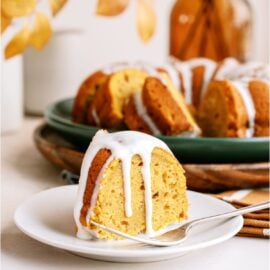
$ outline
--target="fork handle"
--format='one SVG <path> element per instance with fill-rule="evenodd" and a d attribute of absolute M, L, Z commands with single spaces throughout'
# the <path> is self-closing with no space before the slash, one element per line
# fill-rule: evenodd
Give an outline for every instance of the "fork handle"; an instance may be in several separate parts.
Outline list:
<path fill-rule="evenodd" d="M 237 216 L 256 211 L 266 209 L 270 207 L 270 201 L 266 201 L 261 203 L 251 205 L 249 206 L 240 208 L 233 211 L 228 212 L 220 214 L 198 219 L 191 221 L 188 227 L 190 227 L 189 228 L 193 226 L 201 223 L 215 220 L 220 219 L 224 219 Z"/>

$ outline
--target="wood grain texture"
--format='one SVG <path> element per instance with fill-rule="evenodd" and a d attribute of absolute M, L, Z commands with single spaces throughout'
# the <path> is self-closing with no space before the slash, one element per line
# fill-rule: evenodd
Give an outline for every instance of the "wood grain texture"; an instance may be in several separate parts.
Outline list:
<path fill-rule="evenodd" d="M 269 186 L 269 178 L 270 162 L 262 162 L 260 163 L 238 164 L 183 164 L 186 174 L 188 187 L 189 189 L 203 192 L 218 192 L 226 190 L 249 188 L 261 188 Z M 44 124 L 36 128 L 34 135 L 34 140 L 37 147 L 44 157 L 59 168 L 67 170 L 75 174 L 79 174 L 84 152 L 78 149 L 72 144 L 67 141 L 62 135 L 45 124 Z"/>

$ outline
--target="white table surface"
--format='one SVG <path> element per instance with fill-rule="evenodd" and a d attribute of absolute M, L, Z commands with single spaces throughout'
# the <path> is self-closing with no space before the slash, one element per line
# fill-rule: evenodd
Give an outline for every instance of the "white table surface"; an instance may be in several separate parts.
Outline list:
<path fill-rule="evenodd" d="M 2 246 L 1 251 L 1 269 L 15 270 L 24 269 L 30 270 L 35 269 L 101 269 L 130 269 L 153 269 L 157 270 L 166 269 L 174 270 L 175 269 L 188 270 L 205 269 L 209 270 L 214 269 L 223 270 L 232 269 L 259 270 L 270 269 L 270 245 L 268 240 L 262 239 L 235 237 L 221 244 L 208 248 L 190 253 L 182 257 L 162 262 L 138 264 L 112 263 L 96 261 L 76 256 L 59 249 L 51 247 L 36 241 L 23 234 L 15 225 L 13 221 L 13 214 L 18 206 L 33 194 L 46 189 L 64 184 L 60 176 L 60 170 L 51 165 L 48 161 L 44 159 L 35 147 L 33 141 L 33 130 L 43 120 L 38 118 L 31 118 L 27 117 L 24 121 L 23 125 L 19 131 L 15 133 L 2 135 L 1 143 L 2 141 L 1 197 L 2 206 L 1 235 Z"/>

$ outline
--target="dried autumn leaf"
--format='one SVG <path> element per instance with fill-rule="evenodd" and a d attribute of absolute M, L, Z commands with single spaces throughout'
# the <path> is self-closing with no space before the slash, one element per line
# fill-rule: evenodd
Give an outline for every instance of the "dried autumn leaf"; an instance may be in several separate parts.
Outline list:
<path fill-rule="evenodd" d="M 151 38 L 155 31 L 156 25 L 156 18 L 155 14 L 152 0 L 138 0 L 137 7 L 137 30 L 141 38 L 144 42 L 147 42 Z"/>
<path fill-rule="evenodd" d="M 118 15 L 124 11 L 127 8 L 129 0 L 98 0 L 98 1 L 96 9 L 96 13 L 97 15 L 106 16 L 114 16 Z"/>
<path fill-rule="evenodd" d="M 50 23 L 47 17 L 42 13 L 40 12 L 36 14 L 36 15 L 34 23 L 34 26 L 29 38 L 29 42 L 28 43 L 32 45 L 35 48 L 39 50 L 43 48 L 50 38 L 52 34 L 52 31 Z"/>
<path fill-rule="evenodd" d="M 54 16 L 62 9 L 62 7 L 66 4 L 67 0 L 48 0 L 52 13 L 53 17 Z"/>
<path fill-rule="evenodd" d="M 30 34 L 30 31 L 27 25 L 14 36 L 8 44 L 5 49 L 5 58 L 7 59 L 12 57 L 23 52 L 26 47 L 27 46 Z"/>
<path fill-rule="evenodd" d="M 2 0 L 2 7 L 1 7 L 4 13 L 9 17 L 18 17 L 27 15 L 31 13 L 36 5 L 36 0 Z"/>
<path fill-rule="evenodd" d="M 7 16 L 2 12 L 1 17 L 1 32 L 2 34 L 5 30 L 10 24 L 12 20 L 11 18 Z"/>

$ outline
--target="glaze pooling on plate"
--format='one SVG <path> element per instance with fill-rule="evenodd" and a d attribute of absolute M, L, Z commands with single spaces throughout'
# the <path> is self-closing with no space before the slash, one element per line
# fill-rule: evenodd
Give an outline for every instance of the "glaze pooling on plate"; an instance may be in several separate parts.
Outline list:
<path fill-rule="evenodd" d="M 151 163 L 151 154 L 155 147 L 160 148 L 170 153 L 172 153 L 165 143 L 158 139 L 149 135 L 140 132 L 132 131 L 125 131 L 113 133 L 109 133 L 103 130 L 97 132 L 88 148 L 84 157 L 81 169 L 77 198 L 74 210 L 74 218 L 78 229 L 77 236 L 80 238 L 87 239 L 96 236 L 94 233 L 81 224 L 80 220 L 81 212 L 83 205 L 83 199 L 88 177 L 88 172 L 94 158 L 100 149 L 107 149 L 111 151 L 111 155 L 99 173 L 95 186 L 91 200 L 91 204 L 86 215 L 86 222 L 89 222 L 92 213 L 95 206 L 99 190 L 102 175 L 108 164 L 114 159 L 119 159 L 122 164 L 124 187 L 125 213 L 127 217 L 132 216 L 132 209 L 131 204 L 132 200 L 130 175 L 131 169 L 131 161 L 133 156 L 137 154 L 141 157 L 143 163 L 142 168 L 142 174 L 144 183 L 145 191 L 146 231 L 146 236 L 151 237 L 157 233 L 153 231 L 152 224 L 152 202 L 150 165 Z"/>

